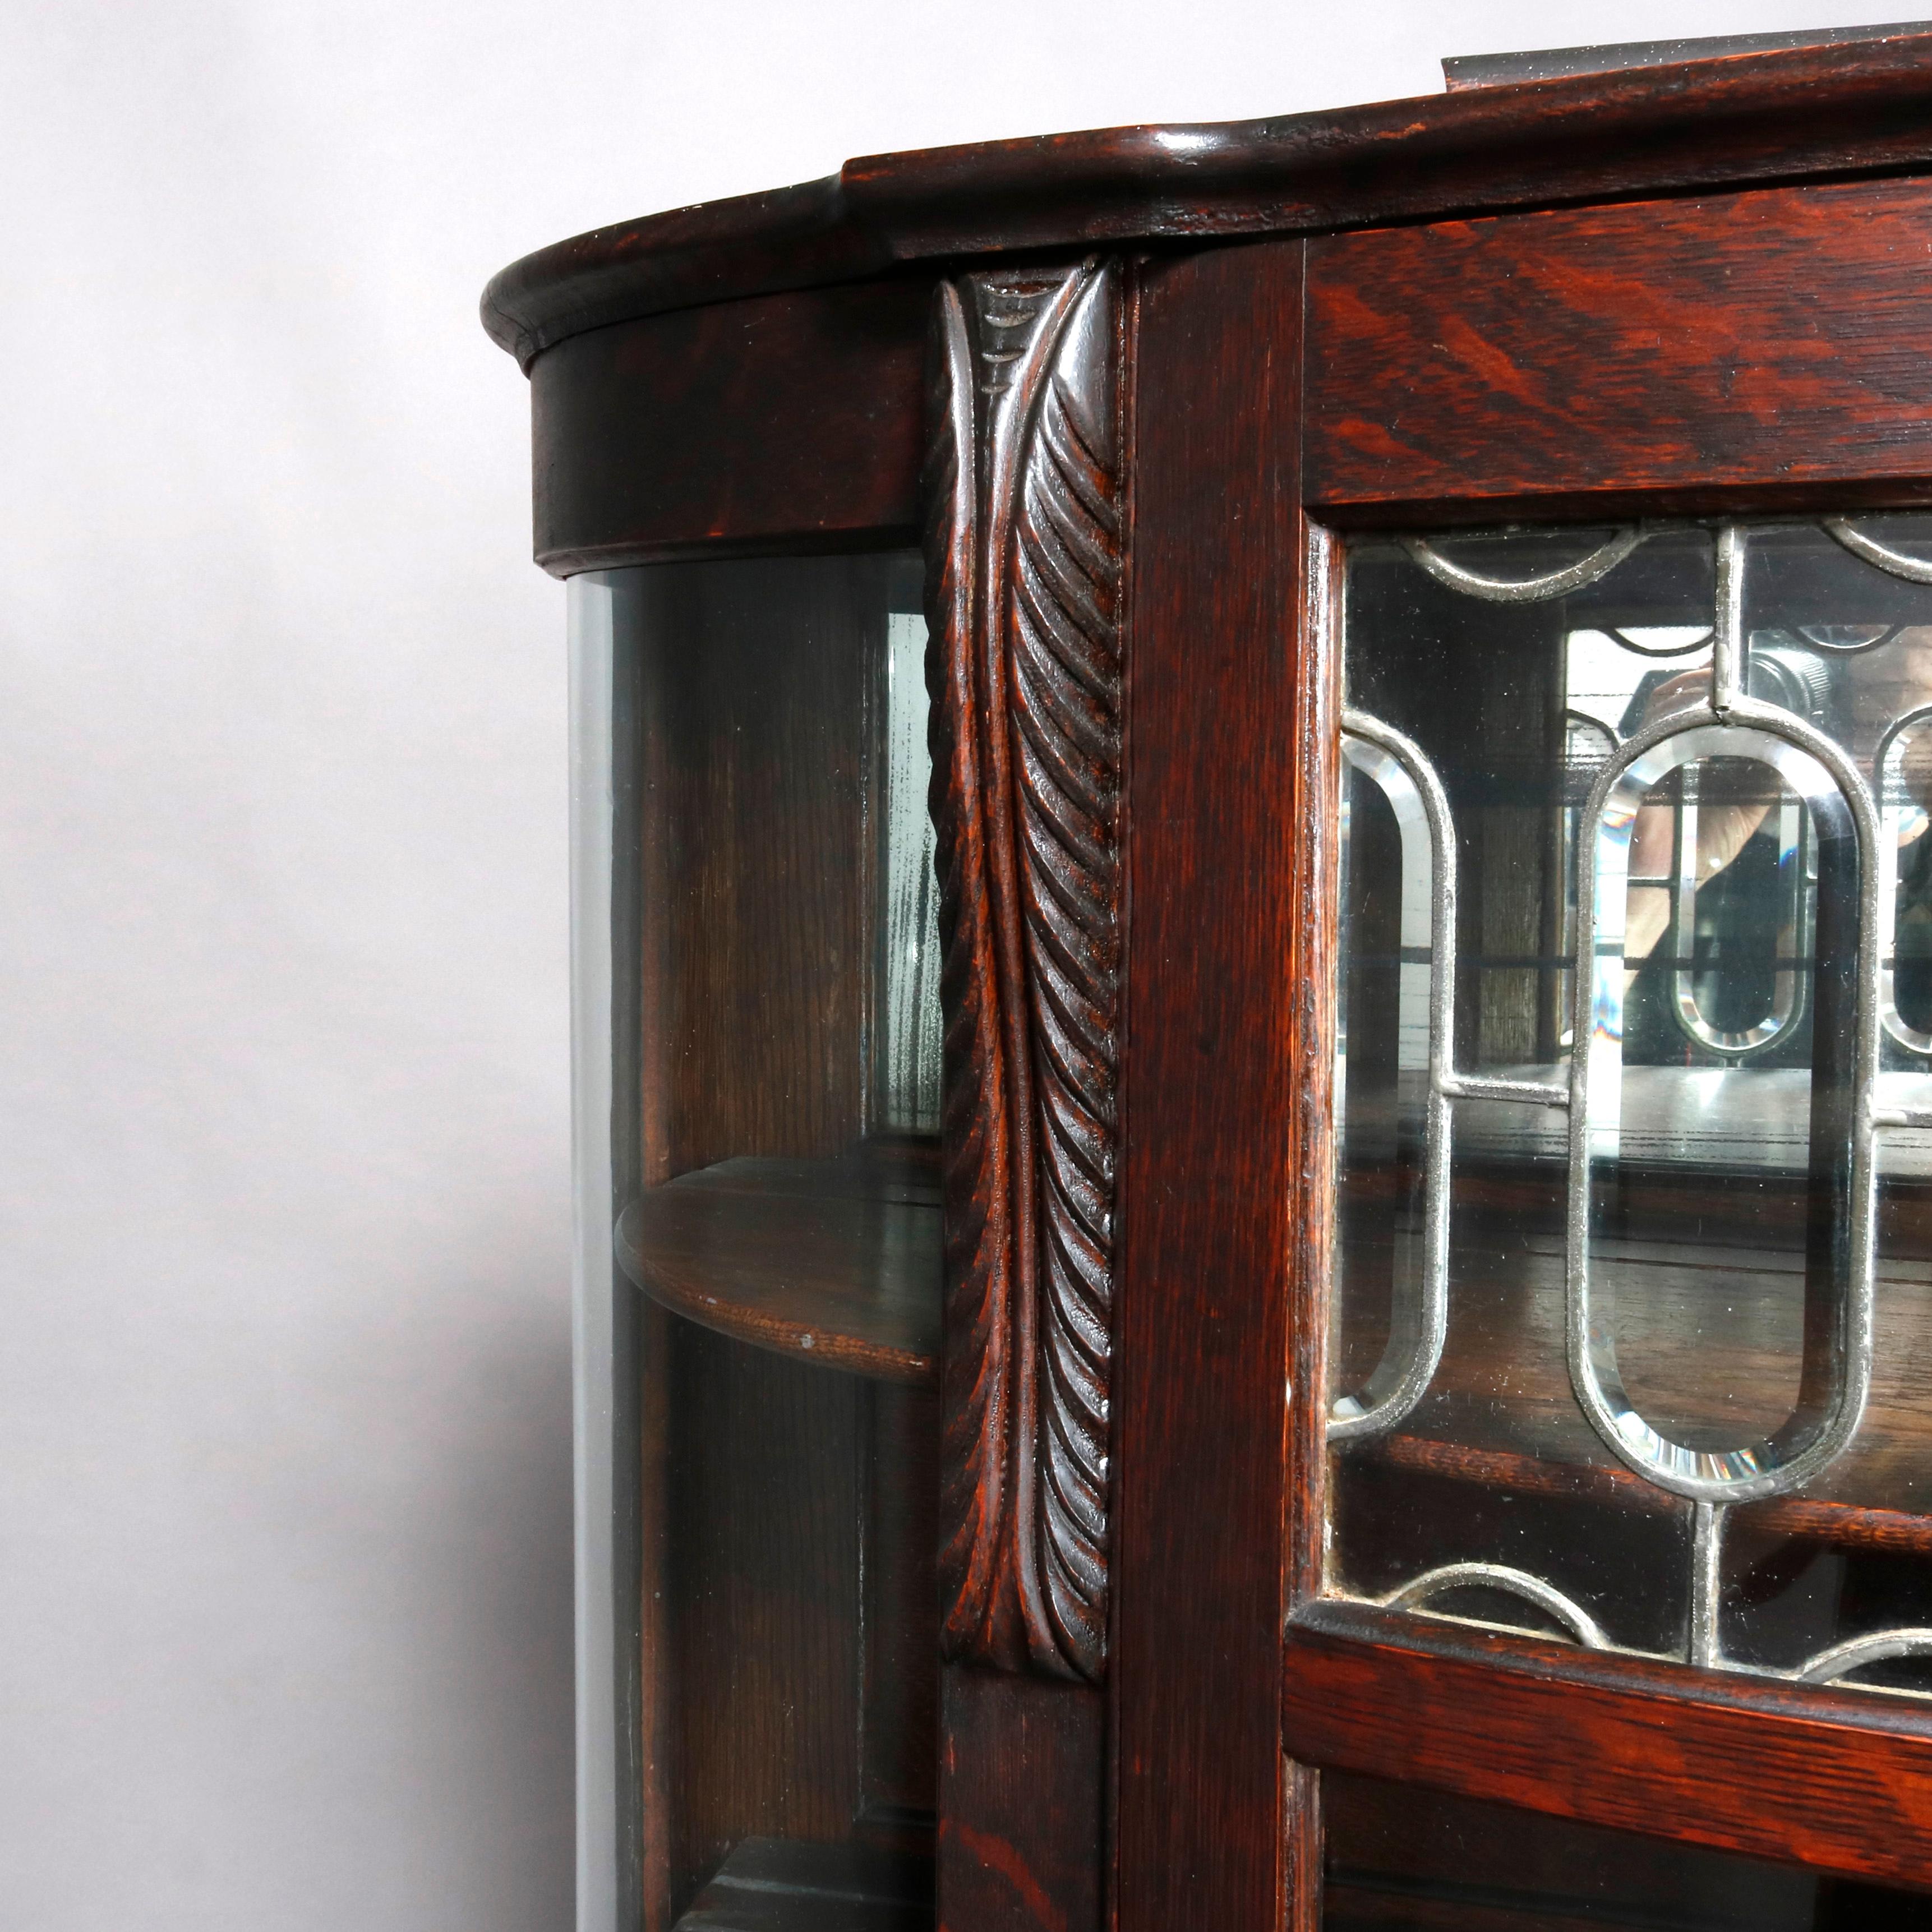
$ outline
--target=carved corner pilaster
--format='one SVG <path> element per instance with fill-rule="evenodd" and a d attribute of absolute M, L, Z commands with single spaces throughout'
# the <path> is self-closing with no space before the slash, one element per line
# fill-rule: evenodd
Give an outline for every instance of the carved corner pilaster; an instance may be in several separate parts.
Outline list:
<path fill-rule="evenodd" d="M 1091 1681 L 1104 1675 L 1108 1612 L 1108 1453 L 1120 1021 L 1124 516 L 1122 301 L 1118 266 L 1091 260 L 1074 267 L 970 274 L 940 286 L 934 319 L 927 476 L 927 590 L 945 1045 L 946 1329 L 940 1570 L 944 1649 L 949 1658 Z"/>

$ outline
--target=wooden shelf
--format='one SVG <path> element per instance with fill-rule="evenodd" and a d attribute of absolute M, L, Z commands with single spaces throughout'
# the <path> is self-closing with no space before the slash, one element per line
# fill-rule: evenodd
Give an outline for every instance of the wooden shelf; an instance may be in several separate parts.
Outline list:
<path fill-rule="evenodd" d="M 931 1932 L 934 1916 L 932 1860 L 855 1845 L 819 1845 L 771 1838 L 752 1838 L 737 1844 L 679 1922 L 674 1932 Z"/>
<path fill-rule="evenodd" d="M 617 1226 L 616 1256 L 626 1275 L 655 1300 L 694 1322 L 743 1342 L 877 1379 L 925 1386 L 937 1383 L 941 1306 L 941 1216 L 936 1180 L 918 1162 L 866 1156 L 824 1162 L 740 1158 L 694 1172 L 642 1193 L 624 1212 Z"/>
<path fill-rule="evenodd" d="M 1683 1502 L 1621 1466 L 1546 1461 L 1534 1456 L 1478 1448 L 1404 1434 L 1372 1439 L 1355 1452 L 1358 1456 L 1495 1490 L 1569 1497 L 1660 1514 L 1682 1512 Z M 1808 1497 L 1778 1497 L 1737 1507 L 1746 1513 L 1743 1519 L 1757 1534 L 1803 1538 L 1844 1550 L 1932 1556 L 1932 1517 L 1894 1509 L 1863 1506 Z"/>
<path fill-rule="evenodd" d="M 1699 1171 L 1628 1167 L 1618 1175 L 1614 1221 L 1592 1234 L 1595 1309 L 1612 1321 L 1626 1391 L 1637 1411 L 1668 1436 L 1706 1448 L 1746 1442 L 1783 1424 L 1798 1394 L 1804 1335 L 1806 1196 L 1796 1180 Z M 1564 1340 L 1568 1294 L 1562 1168 L 1551 1162 L 1481 1156 L 1458 1174 L 1452 1196 L 1452 1313 L 1441 1363 L 1401 1436 L 1348 1453 L 1496 1487 L 1580 1494 L 1668 1511 L 1683 1504 L 1625 1468 L 1583 1415 L 1573 1389 Z M 1921 1502 L 1932 1399 L 1924 1366 L 1932 1336 L 1932 1261 L 1926 1258 L 1932 1178 L 1922 1173 L 1881 1184 L 1873 1376 L 1863 1420 L 1852 1443 L 1804 1496 L 1740 1505 L 1764 1532 L 1807 1537 L 1843 1547 L 1932 1553 L 1932 1514 Z M 1360 1296 L 1336 1347 L 1337 1388 L 1359 1388 L 1382 1352 L 1400 1201 L 1407 1212 L 1410 1176 L 1384 1166 L 1358 1169 L 1344 1182 L 1341 1267 Z"/>

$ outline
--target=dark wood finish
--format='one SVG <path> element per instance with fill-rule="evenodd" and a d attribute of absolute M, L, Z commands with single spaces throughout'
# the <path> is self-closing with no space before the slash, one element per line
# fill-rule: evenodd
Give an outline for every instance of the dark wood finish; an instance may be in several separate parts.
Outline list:
<path fill-rule="evenodd" d="M 861 280 L 898 264 L 1012 250 L 1326 230 L 1526 206 L 1911 167 L 1932 160 L 1932 69 L 1927 36 L 1738 56 L 1668 68 L 1555 80 L 1244 123 L 1117 129 L 856 159 L 830 179 L 616 224 L 541 250 L 500 272 L 482 298 L 484 327 L 524 364 L 566 338 L 638 316 L 791 288 Z"/>
<path fill-rule="evenodd" d="M 674 1774 L 672 1652 L 668 1621 L 669 1316 L 640 1294 L 619 1292 L 614 1253 L 612 1384 L 613 1611 L 618 1854 L 616 1906 L 625 1923 L 645 1932 L 667 1932 L 670 1924 L 670 1781 Z M 661 842 L 647 834 L 646 803 L 659 773 L 641 690 L 640 652 L 614 641 L 611 666 L 611 1202 L 613 1221 L 638 1187 L 663 1179 L 665 1081 L 656 1031 L 643 1024 L 662 994 L 664 962 L 658 934 L 640 920 L 640 904 L 659 904 Z M 638 963 L 636 982 L 628 985 L 624 962 Z M 627 1459 L 636 1481 L 625 1480 Z"/>
<path fill-rule="evenodd" d="M 1336 724 L 1342 671 L 1334 617 L 1340 609 L 1346 555 L 1327 532 L 1304 520 L 1303 561 L 1296 614 L 1296 817 L 1304 844 L 1297 878 L 1294 950 L 1289 966 L 1298 1052 L 1294 1079 L 1294 1154 L 1286 1206 L 1294 1232 L 1288 1288 L 1288 1381 L 1282 1536 L 1286 1605 L 1291 1608 L 1320 1592 L 1326 1552 L 1329 1312 L 1334 1250 L 1342 1235 L 1336 1176 L 1334 1062 L 1339 988 L 1339 862 L 1332 804 L 1340 792 Z M 1330 1908 L 1324 1871 L 1326 1833 L 1319 1773 L 1293 1762 L 1286 1767 L 1284 1923 L 1288 1932 L 1317 1932 Z"/>
<path fill-rule="evenodd" d="M 1100 1849 L 1103 1842 L 1106 1693 L 1090 1685 L 958 1664 L 943 1668 L 938 1910 L 942 1932 L 1102 1932 L 1104 1901 Z"/>
<path fill-rule="evenodd" d="M 1532 1455 L 1484 1449 L 1404 1434 L 1372 1442 L 1366 1451 L 1396 1466 L 1501 1490 L 1595 1500 L 1660 1514 L 1682 1514 L 1683 1503 L 1622 1466 L 1553 1462 Z M 1733 1520 L 1740 1526 L 1766 1536 L 1798 1538 L 1840 1549 L 1932 1557 L 1932 1518 L 1896 1510 L 1864 1507 L 1808 1498 L 1781 1497 L 1738 1507 Z"/>
<path fill-rule="evenodd" d="M 922 371 L 930 280 L 921 278 L 793 294 L 640 320 L 572 338 L 532 370 L 535 553 L 554 574 L 703 553 L 847 547 L 916 536 L 923 417 Z"/>
<path fill-rule="evenodd" d="M 936 1390 L 880 1385 L 868 1390 L 870 1444 L 866 1465 L 859 1828 L 874 1838 L 932 1847 L 938 1765 L 938 1591 L 936 1568 L 940 1421 Z"/>
<path fill-rule="evenodd" d="M 940 290 L 935 334 L 928 589 L 946 1096 L 942 1143 L 946 1217 L 946 1454 L 940 1573 L 947 1656 L 1094 1679 L 1104 1669 L 1120 968 L 1122 498 L 1119 374 L 1121 317 L 1118 272 L 1094 264 L 971 277 Z"/>
<path fill-rule="evenodd" d="M 932 1860 L 860 1846 L 806 1844 L 773 1838 L 753 1838 L 736 1846 L 678 1922 L 678 1932 L 930 1932 L 934 1920 Z"/>
<path fill-rule="evenodd" d="M 1285 1748 L 1306 1762 L 1423 1784 L 1598 1825 L 1671 1836 L 1732 1852 L 1908 1884 L 1932 1883 L 1925 1855 L 1932 1837 L 1932 1717 L 1914 1701 L 1760 1681 L 1438 1625 L 1424 1634 L 1412 1618 L 1318 1603 L 1300 1611 L 1286 1644 L 1282 1712 Z"/>
<path fill-rule="evenodd" d="M 1621 1198 L 1645 1239 L 1598 1234 L 1594 1247 L 1598 1278 L 1614 1294 L 1621 1372 L 1636 1408 L 1668 1431 L 1721 1429 L 1727 1442 L 1776 1429 L 1798 1396 L 1804 1344 L 1803 1198 L 1786 1184 L 1734 1186 L 1727 1196 L 1717 1176 L 1684 1169 L 1653 1186 L 1634 1176 Z M 1608 1499 L 1640 1509 L 1678 1510 L 1682 1504 L 1623 1468 L 1577 1408 L 1562 1348 L 1524 1337 L 1562 1336 L 1565 1292 L 1562 1179 L 1545 1164 L 1496 1160 L 1495 1193 L 1484 1180 L 1456 1192 L 1451 1260 L 1456 1315 L 1436 1378 L 1400 1438 L 1381 1452 L 1391 1462 L 1449 1476 L 1522 1465 L 1522 1488 Z M 1815 1535 L 1850 1546 L 1932 1547 L 1932 1520 L 1904 1514 L 1932 1415 L 1918 1353 L 1932 1291 L 1916 1262 L 1880 1262 L 1873 1383 L 1858 1438 L 1804 1497 L 1748 1505 L 1753 1522 L 1772 1533 Z M 1390 1279 L 1388 1216 L 1378 1226 L 1372 1214 L 1354 1220 L 1345 1254 L 1358 1280 Z M 1351 1323 L 1335 1387 L 1358 1388 L 1380 1349 L 1384 1336 Z M 1886 1192 L 1909 1226 L 1926 1210 L 1922 1188 L 1916 1184 Z M 1514 1212 L 1496 1212 L 1492 1202 L 1514 1196 Z"/>
<path fill-rule="evenodd" d="M 835 1164 L 746 1160 L 724 1162 L 646 1191 L 626 1208 L 617 1228 L 618 1258 L 630 1279 L 662 1304 L 717 1332 L 830 1367 L 915 1386 L 937 1383 L 940 1321 L 940 1219 L 937 1199 L 870 1198 Z"/>
<path fill-rule="evenodd" d="M 1700 1932 L 1755 1932 L 1802 1923 L 1811 1932 L 1834 1932 L 1838 1922 L 1808 1911 L 1818 1881 L 1793 1868 L 1456 1797 L 1415 1786 L 1332 1772 L 1324 1775 L 1328 1927 L 1341 1932 L 1577 1932 L 1616 1926 L 1644 1932 L 1695 1925 Z M 1904 1897 L 1903 1902 L 1922 1912 L 1924 1901 Z"/>
<path fill-rule="evenodd" d="M 1310 1767 L 1291 1761 L 1284 1765 L 1284 1807 L 1280 1837 L 1282 1851 L 1282 1925 L 1293 1932 L 1322 1927 L 1328 1894 L 1322 1856 L 1326 1839 L 1322 1774 Z"/>
<path fill-rule="evenodd" d="M 1402 514 L 1451 504 L 1524 510 L 1540 496 L 1576 506 L 1591 495 L 1684 490 L 1707 499 L 1730 485 L 1774 484 L 1786 492 L 1855 480 L 1864 492 L 1892 484 L 1910 497 L 1932 494 L 1932 298 L 1921 270 L 1932 184 L 1910 180 L 1832 184 L 1726 196 L 1534 214 L 1324 238 L 1310 245 L 1307 484 L 1322 506 Z"/>
<path fill-rule="evenodd" d="M 678 1911 L 733 1846 L 747 1836 L 773 1836 L 835 1844 L 847 1838 L 858 1805 L 861 1406 L 865 1384 L 679 1323 L 674 1327 L 669 1568 L 673 1583 L 676 1804 L 672 1822 L 672 1903 Z"/>
<path fill-rule="evenodd" d="M 1474 1900 L 1459 1897 L 1442 1898 L 1420 1894 L 1413 1885 L 1373 1879 L 1330 1879 L 1327 1885 L 1324 1932 L 1606 1932 L 1606 1928 L 1628 1927 L 1631 1932 L 1651 1932 L 1659 1922 L 1652 1913 L 1634 1918 L 1604 1912 L 1592 1902 L 1569 1910 L 1552 1904 L 1546 1896 L 1521 1892 Z"/>
<path fill-rule="evenodd" d="M 650 847 L 641 862 L 656 886 L 645 970 L 661 976 L 647 1034 L 664 1082 L 656 1143 L 667 1176 L 743 1156 L 830 1160 L 858 1142 L 867 1126 L 866 1031 L 871 1022 L 874 869 L 866 814 L 872 709 L 892 559 L 856 556 L 685 564 L 626 574 L 615 581 L 622 623 L 644 638 L 640 705 L 652 721 Z"/>
<path fill-rule="evenodd" d="M 1643 67 L 1679 66 L 1685 62 L 1782 48 L 1808 48 L 1827 44 L 1889 39 L 1925 26 L 1922 22 L 1762 33 L 1669 38 L 1635 41 L 1601 43 L 1559 49 L 1519 50 L 1442 58 L 1444 86 L 1449 89 L 1510 84 L 1561 76 L 1601 74 Z"/>
<path fill-rule="evenodd" d="M 1294 632 L 1301 560 L 1296 453 L 1302 249 L 1290 242 L 1148 266 L 1137 321 L 1128 803 L 1131 962 L 1127 986 L 1116 1454 L 1123 1472 L 1116 1547 L 1117 1898 L 1120 1932 L 1164 1932 L 1178 1924 L 1268 1928 L 1282 1920 L 1286 1792 L 1275 1709 L 1256 1689 L 1277 1648 L 1288 1576 L 1284 1537 L 1289 1275 L 1298 1252 L 1292 1178 L 1307 1146 L 1294 1075 L 1298 1048 L 1312 1054 L 1322 992 L 1298 975 L 1322 923 L 1304 917 L 1305 866 L 1322 863 L 1301 789 Z"/>

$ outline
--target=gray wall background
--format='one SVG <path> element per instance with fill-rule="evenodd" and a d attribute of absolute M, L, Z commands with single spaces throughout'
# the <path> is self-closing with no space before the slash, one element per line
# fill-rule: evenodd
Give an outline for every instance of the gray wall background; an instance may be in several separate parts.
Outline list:
<path fill-rule="evenodd" d="M 1436 90 L 1440 54 L 1816 24 L 1822 5 L 1761 0 L 1466 0 L 1466 3 L 1090 0 L 938 8 L 847 0 L 794 4 L 334 0 L 8 0 L 0 16 L 0 1932 L 562 1932 L 572 1896 L 566 904 L 562 592 L 529 565 L 525 384 L 474 320 L 482 281 L 514 255 L 609 219 L 824 173 L 850 154 L 1141 119 L 1232 118 Z M 1838 23 L 1887 20 L 1896 9 L 1844 7 Z"/>

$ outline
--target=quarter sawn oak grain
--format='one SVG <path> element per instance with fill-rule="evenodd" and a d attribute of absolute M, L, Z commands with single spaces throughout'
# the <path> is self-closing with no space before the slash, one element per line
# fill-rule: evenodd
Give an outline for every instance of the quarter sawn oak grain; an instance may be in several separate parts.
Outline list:
<path fill-rule="evenodd" d="M 1290 241 L 1145 265 L 1139 290 L 1134 402 L 1133 574 L 1129 621 L 1129 912 L 1116 1454 L 1123 1472 L 1116 1545 L 1117 1898 L 1120 1932 L 1164 1932 L 1178 1924 L 1271 1928 L 1284 1912 L 1286 1776 L 1274 1700 L 1258 1690 L 1275 1667 L 1286 1604 L 1286 1402 L 1299 1008 L 1291 976 L 1300 941 L 1297 872 L 1312 848 L 1298 832 L 1297 588 L 1301 544 L 1296 464 L 1302 246 Z"/>
<path fill-rule="evenodd" d="M 1719 197 L 1545 212 L 1323 238 L 1310 245 L 1308 452 L 1310 498 L 1322 506 L 1401 517 L 1414 507 L 1510 503 L 1520 513 L 1538 498 L 1689 491 L 1898 482 L 1911 494 L 1932 494 L 1932 182 L 1905 181 L 1832 184 Z"/>
<path fill-rule="evenodd" d="M 1916 1701 L 1763 1682 L 1598 1652 L 1588 1658 L 1562 1645 L 1498 1637 L 1444 1624 L 1435 1642 L 1412 1619 L 1349 1610 L 1340 1623 L 1321 1604 L 1306 1610 L 1287 1636 L 1282 1712 L 1284 1748 L 1307 1762 L 1420 1784 L 1589 1822 L 1668 1835 L 1728 1851 L 1932 1887 L 1932 1724 Z M 1380 1624 L 1377 1642 L 1340 1632 Z"/>

